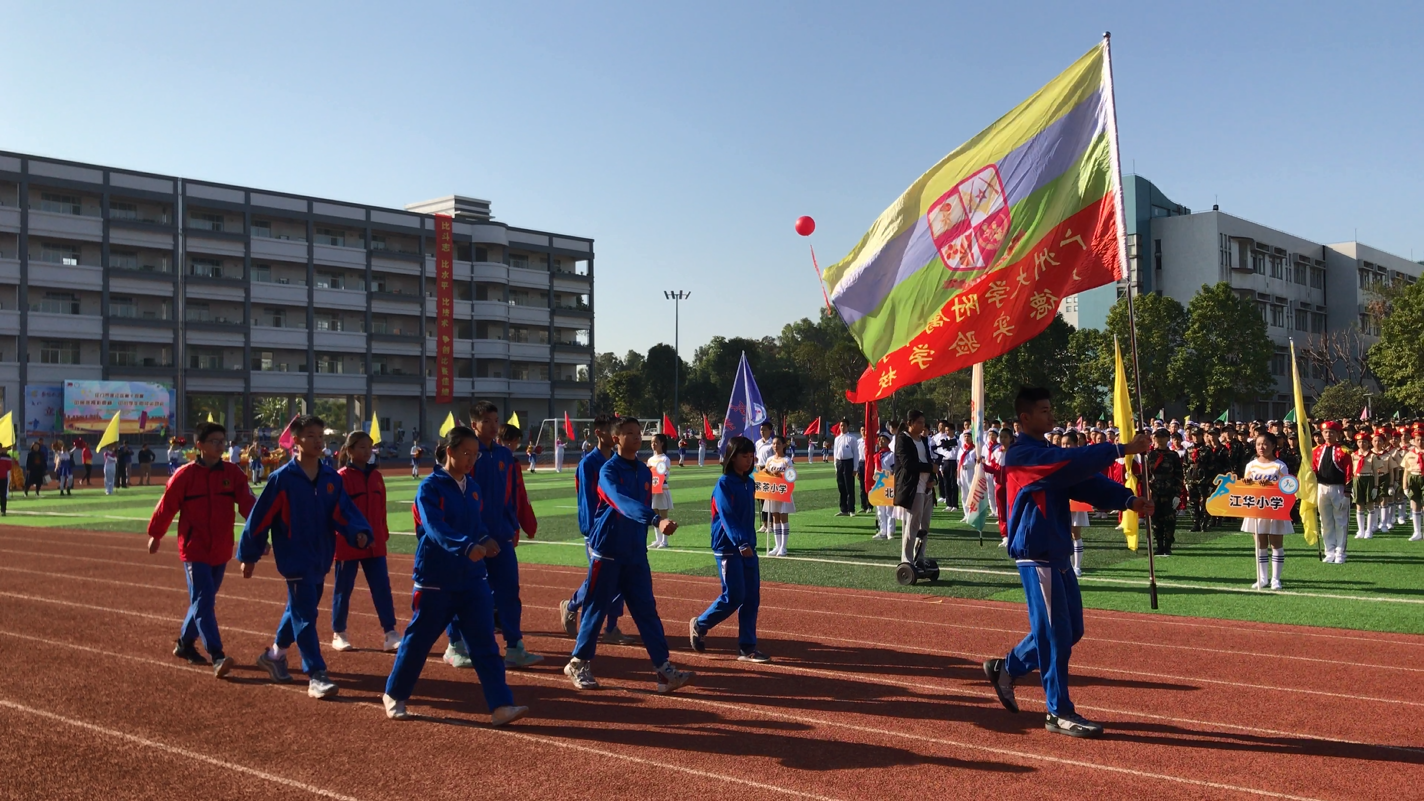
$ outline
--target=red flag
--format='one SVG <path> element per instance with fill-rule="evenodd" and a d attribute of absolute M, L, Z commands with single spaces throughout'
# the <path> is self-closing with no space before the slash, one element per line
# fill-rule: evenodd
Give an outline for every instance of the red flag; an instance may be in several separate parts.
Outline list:
<path fill-rule="evenodd" d="M 704 438 L 710 441 L 716 439 L 716 437 L 711 427 L 707 417 L 704 414 Z"/>
<path fill-rule="evenodd" d="M 865 419 L 863 434 L 863 439 L 867 456 L 874 452 L 872 445 L 879 430 L 880 424 L 878 413 L 878 404 L 874 401 L 866 402 Z M 864 462 L 865 480 L 866 485 L 873 484 L 874 476 L 872 469 L 871 461 L 868 457 Z"/>
<path fill-rule="evenodd" d="M 677 430 L 669 418 L 666 414 L 663 417 L 663 433 L 670 437 L 677 437 Z"/>
<path fill-rule="evenodd" d="M 834 436 L 838 436 L 842 433 L 840 423 L 834 423 L 830 429 L 830 433 Z"/>
<path fill-rule="evenodd" d="M 786 438 L 788 418 L 783 418 L 781 424 L 781 437 Z"/>
<path fill-rule="evenodd" d="M 821 433 L 821 418 L 819 417 L 806 427 L 803 433 L 808 436 Z"/>
<path fill-rule="evenodd" d="M 566 439 L 570 441 L 575 440 L 575 432 L 568 414 L 566 410 L 564 425 L 564 431 Z"/>
<path fill-rule="evenodd" d="M 294 434 L 291 427 L 296 421 L 298 416 L 294 416 L 278 439 L 278 446 L 288 451 L 292 450 L 294 446 Z"/>

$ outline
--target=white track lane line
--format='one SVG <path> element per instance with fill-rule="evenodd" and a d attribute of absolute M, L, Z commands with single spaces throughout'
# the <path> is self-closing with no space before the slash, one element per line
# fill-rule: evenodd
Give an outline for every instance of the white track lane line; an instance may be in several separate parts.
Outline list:
<path fill-rule="evenodd" d="M 5 699 L 0 698 L 0 708 L 11 710 L 146 748 L 185 758 L 317 796 L 342 801 L 361 801 L 356 798 L 261 770 L 238 764 L 180 747 L 29 706 Z"/>
<path fill-rule="evenodd" d="M 835 798 L 730 775 L 717 773 L 597 748 L 547 737 L 532 735 L 506 728 L 496 729 L 469 722 L 465 726 L 473 731 L 502 736 L 656 768 L 791 796 L 819 801 L 840 801 Z M 211 676 L 209 671 L 199 667 L 169 663 L 87 647 L 71 643 L 0 630 L 0 635 L 47 645 L 78 650 L 105 657 L 121 659 Z M 70 720 L 41 710 L 33 710 L 0 700 L 0 704 L 70 722 Z M 299 687 L 272 684 L 270 688 L 294 692 L 303 696 L 307 693 Z M 360 800 L 302 786 L 312 792 L 323 792 L 329 797 L 350 801 Z M 358 701 L 359 705 L 380 709 L 379 703 Z M 134 736 L 112 730 L 112 734 L 127 738 Z M 72 721 L 83 726 L 94 726 L 80 721 Z M 301 784 L 283 780 L 297 787 Z"/>

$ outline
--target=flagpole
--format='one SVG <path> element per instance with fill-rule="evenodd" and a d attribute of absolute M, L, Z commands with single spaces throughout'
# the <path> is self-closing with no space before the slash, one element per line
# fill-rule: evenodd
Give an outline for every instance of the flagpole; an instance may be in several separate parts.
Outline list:
<path fill-rule="evenodd" d="M 1110 48 L 1110 31 L 1103 34 L 1104 62 L 1111 163 L 1116 203 L 1116 224 L 1120 265 L 1127 282 L 1127 292 L 1130 346 L 1134 368 L 1134 381 L 1139 407 L 1137 415 L 1139 431 L 1146 432 L 1142 408 L 1141 375 L 1137 342 L 1134 303 L 1134 277 L 1128 257 L 1124 197 L 1118 140 L 1118 132 Z M 1150 607 L 1154 610 L 1158 609 L 1158 600 L 1151 515 L 1144 520 L 1148 541 Z M 1143 490 L 1150 492 L 1150 473 L 1149 460 L 1144 457 L 1142 461 L 1143 471 Z"/>

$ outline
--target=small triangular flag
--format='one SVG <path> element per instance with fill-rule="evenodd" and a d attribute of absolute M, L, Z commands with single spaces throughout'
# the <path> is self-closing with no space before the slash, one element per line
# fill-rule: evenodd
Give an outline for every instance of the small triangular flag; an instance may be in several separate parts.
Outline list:
<path fill-rule="evenodd" d="M 507 423 L 517 428 L 522 428 L 517 412 L 512 414 Z"/>
<path fill-rule="evenodd" d="M 457 425 L 452 411 L 446 414 L 448 415 L 446 419 L 439 429 L 439 436 L 444 437 Z"/>
<path fill-rule="evenodd" d="M 15 445 L 15 429 L 13 423 L 13 412 L 8 412 L 0 418 L 0 448 L 7 449 Z M 8 477 L 0 477 L 0 480 L 8 480 Z"/>
<path fill-rule="evenodd" d="M 1296 410 L 1292 407 L 1283 418 L 1285 422 L 1296 422 Z"/>
<path fill-rule="evenodd" d="M 207 422 L 211 423 L 215 423 L 217 422 L 214 417 L 211 411 L 208 411 L 207 416 Z"/>
<path fill-rule="evenodd" d="M 1229 422 L 1229 407 L 1228 410 L 1223 412 L 1216 420 L 1219 422 Z"/>
<path fill-rule="evenodd" d="M 372 445 L 379 445 L 382 441 L 378 418 L 373 414 L 369 433 L 372 439 Z"/>

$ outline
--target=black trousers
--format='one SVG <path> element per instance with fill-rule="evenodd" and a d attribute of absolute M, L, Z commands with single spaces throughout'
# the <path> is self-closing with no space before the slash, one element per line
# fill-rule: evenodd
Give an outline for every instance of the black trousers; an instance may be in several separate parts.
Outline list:
<path fill-rule="evenodd" d="M 863 468 L 856 471 L 858 479 L 859 489 L 859 498 L 861 511 L 869 513 L 872 510 L 868 498 L 866 482 L 866 472 Z"/>
<path fill-rule="evenodd" d="M 836 474 L 839 497 L 839 510 L 843 513 L 850 513 L 854 511 L 855 497 L 855 461 L 851 459 L 836 459 Z"/>
<path fill-rule="evenodd" d="M 958 462 L 954 460 L 946 460 L 941 463 L 940 484 L 940 497 L 944 499 L 947 507 L 959 507 L 958 490 Z"/>

